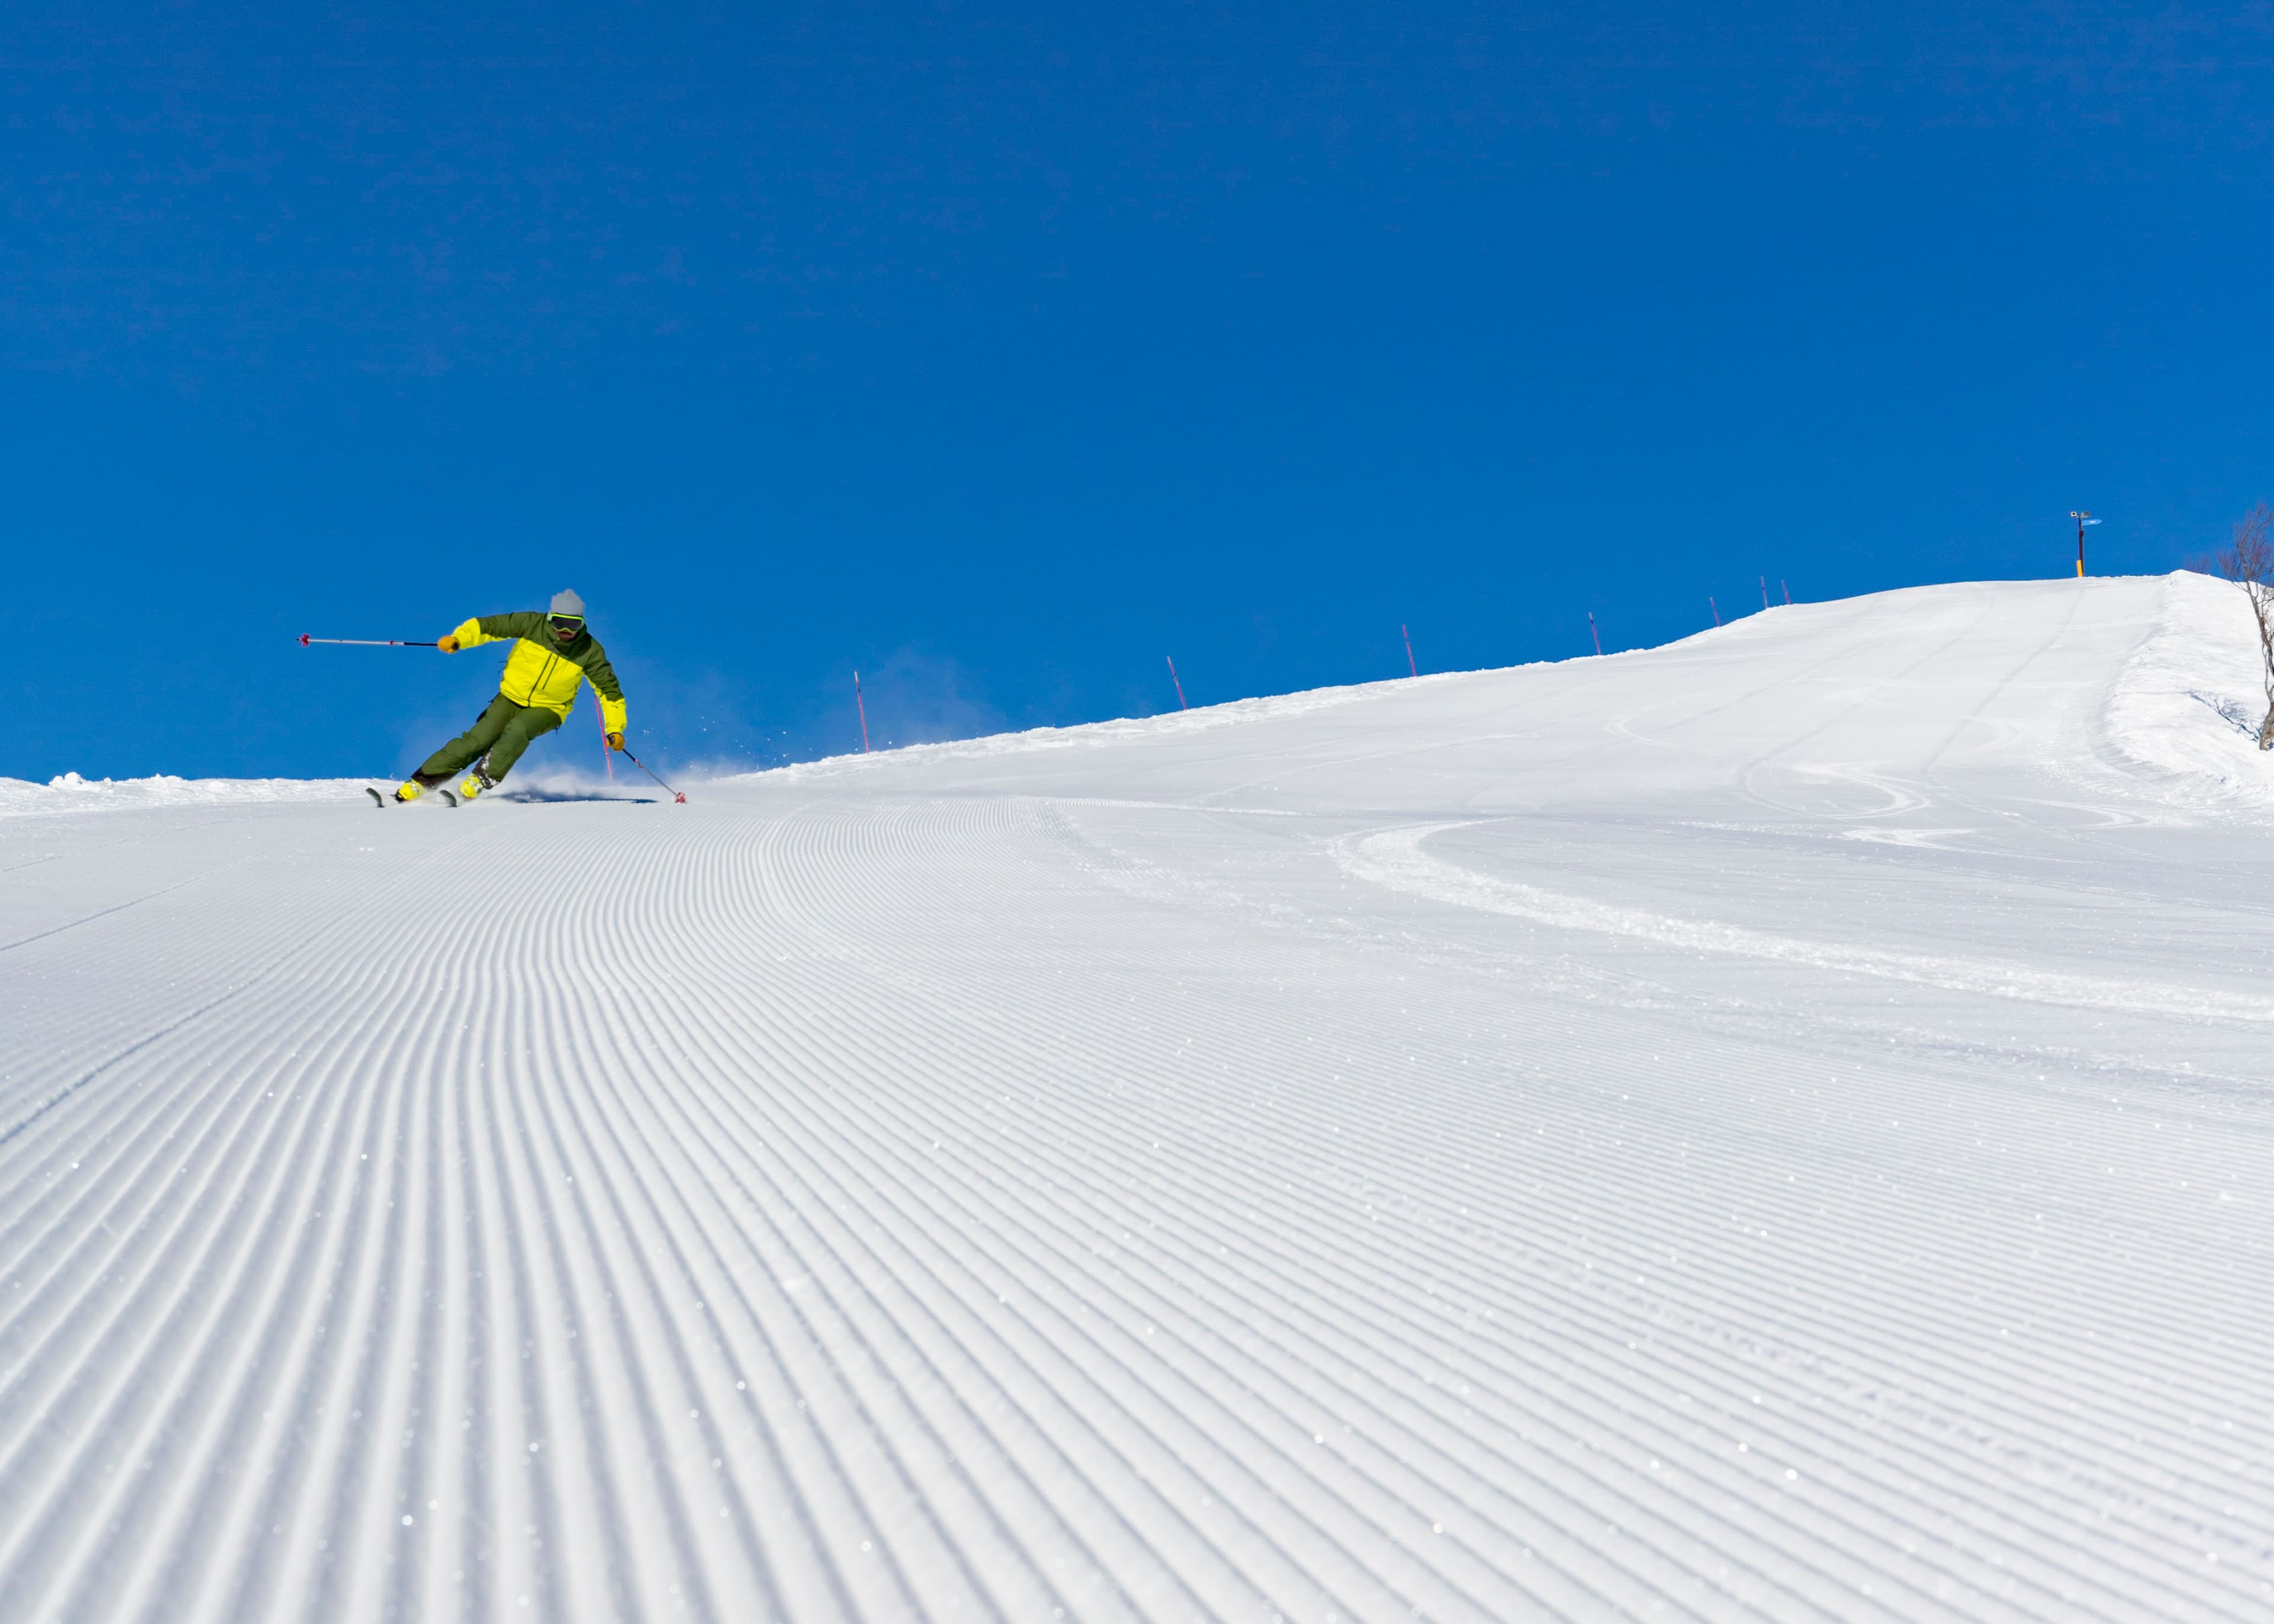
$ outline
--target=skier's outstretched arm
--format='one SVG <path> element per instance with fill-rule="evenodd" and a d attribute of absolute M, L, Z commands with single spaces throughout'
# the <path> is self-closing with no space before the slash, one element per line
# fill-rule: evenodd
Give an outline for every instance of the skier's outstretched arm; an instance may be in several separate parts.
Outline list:
<path fill-rule="evenodd" d="M 546 618 L 541 613 L 524 612 L 471 617 L 439 641 L 438 645 L 446 654 L 492 642 L 532 635 Z"/>

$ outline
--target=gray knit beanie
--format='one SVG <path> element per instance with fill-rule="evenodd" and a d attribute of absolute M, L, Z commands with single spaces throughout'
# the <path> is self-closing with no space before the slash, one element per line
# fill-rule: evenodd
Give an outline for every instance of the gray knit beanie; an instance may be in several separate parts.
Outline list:
<path fill-rule="evenodd" d="M 558 617 L 585 618 L 585 605 L 574 590 L 564 590 L 553 596 L 549 614 Z"/>

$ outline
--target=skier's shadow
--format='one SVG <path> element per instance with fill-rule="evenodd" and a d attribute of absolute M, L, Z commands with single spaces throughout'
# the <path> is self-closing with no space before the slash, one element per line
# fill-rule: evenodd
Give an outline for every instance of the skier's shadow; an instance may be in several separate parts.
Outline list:
<path fill-rule="evenodd" d="M 494 799 L 516 803 L 608 802 L 644 805 L 657 804 L 656 798 L 589 793 L 529 789 L 494 793 Z"/>

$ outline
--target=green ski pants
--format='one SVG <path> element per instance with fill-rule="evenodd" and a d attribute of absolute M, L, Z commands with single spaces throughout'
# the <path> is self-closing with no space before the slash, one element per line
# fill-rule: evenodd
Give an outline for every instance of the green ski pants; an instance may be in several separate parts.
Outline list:
<path fill-rule="evenodd" d="M 433 754 L 413 776 L 420 782 L 430 786 L 442 781 L 459 770 L 486 756 L 483 769 L 493 781 L 502 780 L 533 740 L 561 726 L 562 718 L 547 708 L 518 706 L 501 695 L 493 699 L 469 730 Z"/>

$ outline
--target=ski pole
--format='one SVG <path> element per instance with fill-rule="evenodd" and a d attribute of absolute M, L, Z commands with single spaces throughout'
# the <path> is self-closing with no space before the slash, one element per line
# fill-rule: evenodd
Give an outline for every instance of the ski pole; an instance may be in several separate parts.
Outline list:
<path fill-rule="evenodd" d="M 622 751 L 632 763 L 668 792 L 674 794 L 678 804 L 686 804 L 686 798 L 683 793 L 678 792 L 644 765 L 627 748 Z"/>
<path fill-rule="evenodd" d="M 439 643 L 395 640 L 368 640 L 315 637 L 303 633 L 297 640 L 304 647 L 320 643 L 339 645 L 436 648 Z"/>

